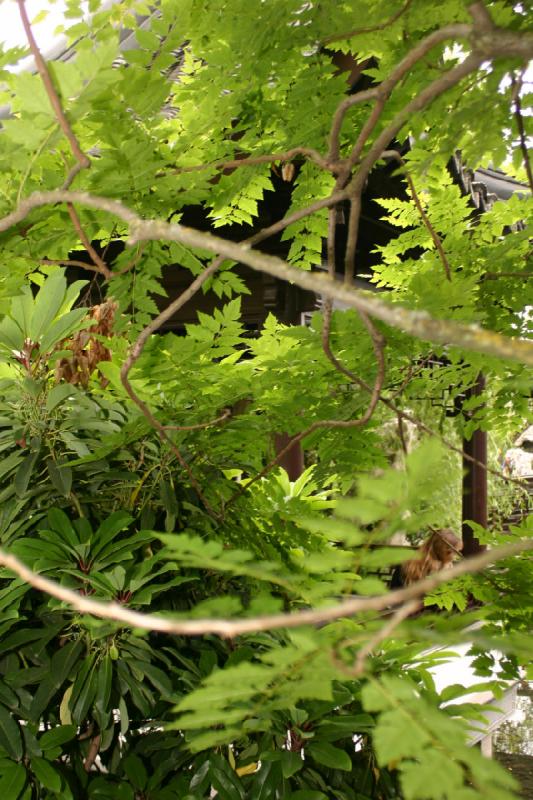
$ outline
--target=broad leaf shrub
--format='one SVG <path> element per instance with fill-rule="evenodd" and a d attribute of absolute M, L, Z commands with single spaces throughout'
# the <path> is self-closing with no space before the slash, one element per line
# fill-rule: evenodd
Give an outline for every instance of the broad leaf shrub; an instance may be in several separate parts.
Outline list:
<path fill-rule="evenodd" d="M 449 693 L 438 697 L 430 668 L 450 655 L 429 645 L 455 640 L 458 625 L 428 616 L 380 647 L 371 658 L 371 673 L 363 678 L 349 674 L 358 649 L 379 622 L 370 615 L 313 629 L 245 635 L 232 642 L 210 637 L 188 639 L 139 632 L 74 613 L 4 572 L 1 591 L 0 730 L 1 780 L 11 797 L 207 798 L 213 790 L 228 798 L 510 797 L 513 781 L 466 743 L 468 725 L 483 723 L 483 709 L 469 704 L 446 706 Z M 2 390 L 2 544 L 34 570 L 89 597 L 118 602 L 132 609 L 151 608 L 195 616 L 269 613 L 331 602 L 343 594 L 384 590 L 375 572 L 411 555 L 410 550 L 369 549 L 369 543 L 385 543 L 399 530 L 412 535 L 436 519 L 429 499 L 439 490 L 443 447 L 431 442 L 412 453 L 403 471 L 393 466 L 359 479 L 355 497 L 341 501 L 333 475 L 321 488 L 311 467 L 293 484 L 279 468 L 256 482 L 218 525 L 205 512 L 183 480 L 176 480 L 176 460 L 112 381 L 104 389 L 96 374 L 88 390 L 56 380 L 53 368 L 58 356 L 54 341 L 49 348 L 29 348 L 26 361 L 6 344 Z M 518 654 L 530 650 L 525 607 L 502 602 L 502 583 L 526 586 L 527 561 L 515 559 L 506 571 L 441 588 L 430 600 L 440 606 L 466 608 L 468 593 L 491 603 L 479 658 L 480 669 L 490 676 L 491 663 L 481 664 L 487 638 L 501 643 L 503 630 L 512 630 Z M 243 375 L 256 403 L 269 395 L 275 365 L 265 375 L 262 336 L 242 362 L 239 338 L 232 334 L 225 345 L 225 329 L 215 347 L 226 348 L 223 360 L 212 354 L 212 339 L 189 344 L 199 367 L 210 373 L 226 370 L 226 382 L 216 382 L 217 391 L 233 391 Z M 216 432 L 217 447 L 195 466 L 208 480 L 218 468 L 220 497 L 246 483 L 245 472 L 229 468 L 228 459 L 243 420 L 237 419 Z M 171 384 L 153 373 L 156 355 L 184 342 L 167 335 L 142 362 L 137 379 L 145 395 L 157 380 L 160 414 L 173 414 Z M 31 303 L 39 310 L 51 281 L 59 331 L 66 329 L 57 297 L 66 287 L 60 273 L 51 273 Z M 204 431 L 183 436 L 182 448 L 201 447 Z M 295 331 L 278 327 L 276 337 L 290 349 Z M 15 298 L 2 329 L 15 326 L 19 300 Z M 517 654 L 506 662 L 506 676 L 516 675 Z M 84 310 L 80 309 L 75 325 L 84 325 Z M 273 322 L 263 336 L 272 339 Z"/>
<path fill-rule="evenodd" d="M 177 267 L 198 277 L 209 263 L 207 251 L 171 241 L 131 242 L 128 226 L 107 211 L 75 205 L 83 238 L 64 203 L 52 203 L 0 233 L 0 545 L 37 572 L 84 596 L 182 618 L 252 616 L 325 607 L 345 597 L 385 592 L 384 573 L 413 552 L 386 546 L 397 533 L 416 543 L 430 526 L 459 526 L 461 473 L 459 442 L 480 427 L 491 434 L 491 468 L 530 415 L 531 374 L 522 364 L 408 336 L 402 329 L 376 324 L 385 341 L 386 371 L 381 395 L 422 424 L 403 421 L 381 401 L 366 426 L 315 428 L 303 441 L 308 469 L 293 483 L 280 467 L 261 472 L 274 455 L 273 434 L 297 435 L 321 420 L 355 421 L 365 414 L 369 394 L 324 356 L 322 314 L 315 313 L 307 326 L 282 326 L 271 313 L 255 336 L 242 320 L 241 299 L 249 290 L 229 260 L 202 287 L 216 302 L 215 312 L 192 314 L 184 332 L 152 335 L 128 376 L 135 393 L 168 431 L 164 441 L 128 395 L 119 374 L 130 347 L 166 300 L 162 277 Z M 512 778 L 468 744 L 469 731 L 484 724 L 487 708 L 472 704 L 461 685 L 437 693 L 432 668 L 452 658 L 455 644 L 471 641 L 477 671 L 498 695 L 504 681 L 531 674 L 531 560 L 523 555 L 440 588 L 425 598 L 426 611 L 376 641 L 388 618 L 370 612 L 316 627 L 268 630 L 234 638 L 161 636 L 80 615 L 2 570 L 0 577 L 0 794 L 8 800 L 208 800 L 509 800 L 516 796 Z M 66 118 L 92 166 L 73 175 L 73 188 L 122 202 L 146 219 L 196 221 L 235 241 L 330 194 L 337 178 L 304 154 L 220 169 L 219 163 L 313 147 L 323 156 L 330 149 L 332 120 L 347 92 L 343 58 L 355 53 L 364 85 L 382 82 L 426 35 L 445 25 L 470 24 L 472 15 L 462 0 L 416 0 L 393 9 L 389 0 L 305 3 L 300 0 L 161 0 L 156 9 L 138 0 L 107 4 L 68 2 L 64 32 L 72 57 L 48 65 Z M 527 180 L 514 93 L 522 59 L 485 53 L 480 68 L 409 116 L 392 139 L 411 143 L 402 166 L 377 159 L 384 178 L 365 209 L 396 237 L 375 246 L 371 279 L 391 304 L 524 339 L 531 336 L 530 243 L 524 224 L 532 209 L 527 189 L 479 215 L 449 176 L 448 161 L 457 148 L 466 167 L 491 164 Z M 8 214 L 30 194 L 61 187 L 74 158 L 38 73 L 10 69 L 27 51 L 1 48 L 1 103 L 11 107 L 0 136 L 0 216 Z M 436 79 L 461 64 L 479 34 L 441 41 L 412 66 L 388 98 L 362 157 L 383 130 Z M 367 385 L 374 384 L 377 357 L 362 320 L 352 311 L 334 312 L 329 339 L 333 353 Z M 273 246 L 303 271 L 323 263 L 329 216 L 324 209 L 289 224 Z M 503 31 L 527 39 L 527 5 L 488 0 L 484 6 Z M 374 106 L 371 101 L 351 106 L 340 131 L 339 156 L 347 159 Z M 80 374 L 63 368 L 86 335 L 101 346 L 107 358 Z M 96 299 L 117 302 L 113 340 L 97 332 L 86 306 Z M 87 258 L 86 242 L 94 242 L 109 272 L 90 264 L 83 281 L 66 281 L 63 263 Z M 474 531 L 488 545 L 532 537 L 530 520 L 517 526 Z M 484 394 L 464 400 L 481 370 L 487 379 Z M 390 193 L 388 178 L 397 169 L 412 178 Z M 412 189 L 445 253 L 450 280 Z M 515 499 L 508 487 L 491 495 L 511 509 Z M 124 30 L 131 30 L 137 46 L 119 50 Z M 354 668 L 366 645 L 369 650 L 362 671 Z M 528 95 L 520 94 L 526 126 Z"/>

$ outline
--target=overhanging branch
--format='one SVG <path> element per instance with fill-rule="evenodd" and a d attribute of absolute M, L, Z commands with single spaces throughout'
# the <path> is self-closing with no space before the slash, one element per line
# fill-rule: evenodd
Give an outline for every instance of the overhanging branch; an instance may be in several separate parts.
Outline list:
<path fill-rule="evenodd" d="M 214 634 L 227 638 L 232 638 L 243 634 L 282 628 L 292 628 L 304 625 L 319 625 L 367 611 L 378 611 L 392 607 L 400 607 L 432 591 L 439 586 L 463 575 L 478 573 L 498 561 L 533 549 L 533 539 L 507 544 L 463 561 L 451 568 L 439 571 L 405 588 L 372 597 L 352 597 L 327 608 L 305 610 L 292 613 L 284 613 L 231 620 L 227 619 L 173 619 L 153 614 L 147 614 L 131 610 L 116 602 L 101 602 L 80 594 L 34 572 L 13 555 L 0 549 L 0 564 L 14 573 L 30 586 L 69 605 L 74 610 L 104 619 L 109 619 L 130 627 L 176 635 L 191 636 Z"/>
<path fill-rule="evenodd" d="M 518 361 L 533 367 L 533 342 L 516 337 L 509 337 L 471 325 L 431 317 L 426 311 L 415 311 L 385 302 L 369 293 L 341 284 L 325 274 L 304 272 L 273 256 L 252 250 L 249 245 L 232 242 L 212 234 L 161 220 L 143 220 L 133 211 L 118 201 L 81 192 L 57 190 L 33 193 L 14 212 L 0 220 L 0 233 L 25 219 L 34 208 L 59 203 L 76 203 L 111 213 L 130 225 L 130 243 L 153 240 L 176 241 L 191 247 L 202 249 L 246 265 L 257 271 L 262 272 L 353 308 L 420 339 L 439 344 L 450 345 L 496 357 Z"/>

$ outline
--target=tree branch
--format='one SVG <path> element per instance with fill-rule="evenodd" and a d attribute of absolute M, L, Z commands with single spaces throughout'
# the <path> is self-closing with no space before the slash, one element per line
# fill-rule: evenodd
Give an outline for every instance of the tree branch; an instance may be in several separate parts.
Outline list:
<path fill-rule="evenodd" d="M 367 611 L 377 611 L 405 604 L 430 592 L 439 586 L 463 575 L 478 573 L 498 561 L 533 549 L 533 538 L 507 544 L 464 560 L 449 569 L 444 569 L 406 587 L 385 594 L 368 597 L 351 597 L 330 607 L 231 620 L 227 619 L 192 619 L 176 620 L 153 614 L 147 614 L 131 610 L 116 602 L 105 603 L 80 594 L 31 570 L 16 557 L 0 549 L 0 564 L 14 573 L 26 583 L 36 589 L 65 603 L 76 611 L 105 619 L 109 619 L 130 627 L 170 634 L 189 636 L 215 634 L 222 637 L 231 638 L 248 633 L 309 625 L 319 625 Z"/>
<path fill-rule="evenodd" d="M 388 150 L 381 155 L 385 158 L 390 157 L 396 160 L 404 169 L 403 173 L 405 177 L 412 195 L 413 201 L 425 226 L 429 233 L 443 265 L 446 278 L 451 282 L 451 268 L 443 247 L 442 242 L 423 207 L 411 176 L 406 166 L 405 161 L 397 151 L 393 150 Z"/>
<path fill-rule="evenodd" d="M 317 150 L 307 147 L 296 147 L 280 153 L 268 154 L 239 158 L 189 166 L 177 167 L 171 174 L 178 174 L 202 171 L 209 169 L 217 169 L 222 171 L 228 169 L 234 169 L 242 167 L 250 167 L 268 163 L 273 163 L 277 161 L 285 162 L 293 159 L 298 156 L 302 156 L 312 161 L 324 170 L 333 172 L 337 169 L 337 165 L 324 158 Z"/>
<path fill-rule="evenodd" d="M 90 772 L 93 765 L 99 752 L 101 740 L 101 736 L 99 733 L 91 739 L 89 749 L 86 757 L 84 761 L 83 766 L 84 770 L 88 773 Z"/>
<path fill-rule="evenodd" d="M 251 240 L 246 244 L 235 243 L 211 234 L 161 220 L 144 221 L 133 211 L 117 201 L 81 192 L 57 190 L 31 194 L 15 211 L 0 220 L 0 233 L 26 218 L 33 208 L 61 202 L 78 203 L 114 214 L 130 225 L 130 243 L 153 240 L 177 241 L 188 246 L 207 250 L 221 256 L 247 265 L 253 269 L 294 284 L 324 297 L 337 300 L 418 338 L 437 343 L 451 345 L 501 358 L 519 361 L 533 366 L 533 342 L 516 337 L 508 337 L 478 327 L 430 317 L 426 312 L 414 311 L 388 303 L 368 293 L 340 283 L 323 274 L 305 272 L 293 267 L 276 257 L 249 249 Z M 172 315 L 174 307 L 172 303 L 162 314 Z"/>
<path fill-rule="evenodd" d="M 526 280 L 533 277 L 533 272 L 523 271 L 518 271 L 514 272 L 488 272 L 483 274 L 482 279 L 483 281 L 496 280 L 503 278 L 517 278 Z"/>
<path fill-rule="evenodd" d="M 129 374 L 132 368 L 142 353 L 147 340 L 154 333 L 189 300 L 216 271 L 222 263 L 223 258 L 216 258 L 187 288 L 141 331 L 122 366 L 120 374 L 122 383 L 129 396 L 157 432 L 161 440 L 168 443 L 183 469 L 187 472 L 192 487 L 208 512 L 215 520 L 219 520 L 220 516 L 211 506 L 205 496 L 188 463 L 167 432 L 169 430 L 186 430 L 187 428 L 175 426 L 166 426 L 159 422 L 148 406 L 137 394 L 133 388 L 129 379 Z M 204 423 L 203 427 L 208 427 Z"/>
<path fill-rule="evenodd" d="M 22 24 L 38 71 L 40 75 L 54 113 L 63 132 L 69 143 L 72 153 L 79 164 L 70 171 L 63 188 L 69 187 L 77 173 L 82 169 L 90 167 L 91 162 L 87 155 L 83 152 L 62 107 L 62 105 L 48 69 L 33 34 L 25 6 L 24 0 L 17 0 Z"/>
<path fill-rule="evenodd" d="M 73 203 L 67 203 L 67 209 L 74 227 L 85 249 L 90 256 L 97 271 L 99 273 L 107 280 L 111 278 L 112 274 L 107 265 L 102 259 L 93 247 L 81 224 L 79 217 L 72 204 Z"/>
<path fill-rule="evenodd" d="M 353 106 L 368 100 L 378 100 L 376 107 L 363 127 L 353 148 L 346 166 L 347 174 L 357 161 L 365 143 L 377 124 L 386 102 L 392 91 L 413 66 L 438 44 L 450 39 L 468 38 L 472 32 L 472 26 L 465 24 L 453 24 L 444 27 L 430 34 L 412 48 L 393 70 L 389 77 L 376 87 L 358 93 L 343 100 L 339 105 L 334 116 L 330 133 L 330 143 L 329 158 L 339 158 L 339 141 L 342 124 L 347 111 Z"/>
<path fill-rule="evenodd" d="M 377 646 L 391 635 L 394 631 L 405 619 L 418 610 L 421 606 L 420 598 L 415 598 L 398 607 L 387 622 L 367 641 L 361 646 L 357 654 L 355 662 L 352 668 L 345 669 L 348 674 L 355 678 L 359 677 L 364 673 L 366 660 Z"/>
<path fill-rule="evenodd" d="M 396 22 L 407 10 L 411 4 L 413 0 L 406 0 L 402 6 L 384 22 L 373 26 L 364 27 L 355 29 L 347 33 L 339 34 L 334 34 L 322 39 L 322 44 L 326 45 L 329 43 L 354 37 L 362 34 L 375 32 L 386 29 Z"/>
<path fill-rule="evenodd" d="M 518 131 L 524 166 L 528 178 L 529 188 L 533 194 L 533 173 L 529 157 L 527 142 L 527 137 L 525 129 L 521 105 L 520 91 L 521 91 L 523 79 L 523 74 L 517 79 L 513 74 L 512 81 L 512 97 L 514 104 L 514 114 Z"/>
<path fill-rule="evenodd" d="M 97 274 L 102 274 L 99 268 L 86 262 L 80 260 L 64 259 L 50 259 L 47 258 L 38 260 L 41 265 L 52 265 L 65 266 L 78 267 Z"/>
<path fill-rule="evenodd" d="M 163 425 L 165 431 L 173 430 L 174 431 L 189 431 L 202 430 L 222 423 L 230 418 L 232 415 L 230 408 L 226 408 L 219 416 L 207 422 L 188 425 Z"/>

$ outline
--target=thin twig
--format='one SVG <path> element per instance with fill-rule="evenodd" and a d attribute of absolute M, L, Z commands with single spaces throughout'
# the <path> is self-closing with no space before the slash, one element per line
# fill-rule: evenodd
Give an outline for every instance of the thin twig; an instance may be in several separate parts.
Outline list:
<path fill-rule="evenodd" d="M 132 347 L 121 368 L 121 381 L 131 400 L 136 404 L 162 440 L 168 443 L 183 469 L 187 472 L 192 487 L 208 512 L 215 520 L 219 520 L 220 516 L 210 505 L 193 473 L 191 468 L 179 449 L 168 435 L 167 430 L 173 429 L 159 422 L 148 406 L 137 394 L 133 388 L 129 379 L 130 371 L 139 358 L 149 337 L 156 331 L 186 303 L 216 271 L 224 259 L 216 258 L 185 290 L 142 330 Z"/>
<path fill-rule="evenodd" d="M 67 209 L 74 227 L 85 249 L 90 256 L 98 272 L 107 280 L 111 278 L 112 274 L 107 265 L 102 259 L 96 251 L 89 240 L 82 226 L 78 215 L 72 203 L 67 203 Z"/>
<path fill-rule="evenodd" d="M 343 99 L 337 108 L 333 117 L 329 138 L 329 149 L 328 153 L 329 159 L 336 161 L 340 158 L 340 137 L 343 121 L 348 110 L 355 105 L 379 98 L 379 90 L 375 88 L 364 90 L 353 95 Z"/>
<path fill-rule="evenodd" d="M 101 734 L 97 734 L 96 736 L 92 738 L 90 744 L 88 752 L 83 764 L 84 772 L 90 772 L 93 765 L 99 752 L 101 740 Z"/>
<path fill-rule="evenodd" d="M 467 453 L 460 447 L 455 445 L 447 439 L 441 434 L 431 428 L 412 414 L 401 409 L 390 399 L 380 394 L 379 400 L 399 417 L 409 422 L 423 432 L 431 436 L 440 440 L 446 448 L 460 455 L 466 460 L 505 482 L 514 484 L 523 488 L 524 484 L 523 480 L 503 475 L 502 472 L 490 467 L 486 464 Z M 373 389 L 362 380 L 358 379 L 360 385 L 370 393 Z"/>
<path fill-rule="evenodd" d="M 10 570 L 30 586 L 61 601 L 80 613 L 89 614 L 104 619 L 110 619 L 127 626 L 170 634 L 191 636 L 215 634 L 229 639 L 247 633 L 308 625 L 319 625 L 367 611 L 379 611 L 389 607 L 397 607 L 429 593 L 439 586 L 464 575 L 478 573 L 500 560 L 533 550 L 533 538 L 507 544 L 463 560 L 449 569 L 441 570 L 404 588 L 371 597 L 351 597 L 326 608 L 310 609 L 294 612 L 257 616 L 244 619 L 190 619 L 176 620 L 153 614 L 146 614 L 129 609 L 116 602 L 101 602 L 82 595 L 33 571 L 22 563 L 19 559 L 0 549 L 0 564 Z"/>
<path fill-rule="evenodd" d="M 425 226 L 429 233 L 441 260 L 447 280 L 452 281 L 451 268 L 440 238 L 430 220 L 422 204 L 409 171 L 406 166 L 405 161 L 400 154 L 395 150 L 389 150 L 382 154 L 384 158 L 394 158 L 404 169 L 403 173 L 405 177 L 412 195 L 413 201 Z"/>
<path fill-rule="evenodd" d="M 41 265 L 54 265 L 72 267 L 78 267 L 97 274 L 101 274 L 100 269 L 92 264 L 80 260 L 66 259 L 50 259 L 47 258 L 38 260 Z"/>
<path fill-rule="evenodd" d="M 71 150 L 79 165 L 75 173 L 67 178 L 71 183 L 75 174 L 81 169 L 90 167 L 91 162 L 87 155 L 83 152 L 62 107 L 59 97 L 55 88 L 49 71 L 36 42 L 26 10 L 24 0 L 17 0 L 22 23 L 36 66 L 41 78 L 55 115 L 62 130 L 70 145 Z"/>
<path fill-rule="evenodd" d="M 224 160 L 202 164 L 180 167 L 172 171 L 172 174 L 178 174 L 202 171 L 209 169 L 215 169 L 223 171 L 227 169 L 234 169 L 242 167 L 251 167 L 267 163 L 282 162 L 289 161 L 298 156 L 302 156 L 314 162 L 324 170 L 334 172 L 337 167 L 335 163 L 330 161 L 322 156 L 317 150 L 307 147 L 296 147 L 287 151 L 271 154 L 263 154 L 256 156 L 244 157 L 240 159 Z"/>
<path fill-rule="evenodd" d="M 369 421 L 380 398 L 385 376 L 385 362 L 384 353 L 385 339 L 375 327 L 367 315 L 363 312 L 358 313 L 371 338 L 377 365 L 377 372 L 374 384 L 372 388 L 363 380 L 349 369 L 336 357 L 331 348 L 330 335 L 332 309 L 331 304 L 326 304 L 324 308 L 322 338 L 322 345 L 324 353 L 328 359 L 338 371 L 344 375 L 353 383 L 366 390 L 370 391 L 371 397 L 365 413 L 360 421 L 361 425 Z"/>
<path fill-rule="evenodd" d="M 376 32 L 385 29 L 393 24 L 405 13 L 411 4 L 412 0 L 406 0 L 402 6 L 384 22 L 371 26 L 358 28 L 346 33 L 340 34 L 334 34 L 322 39 L 321 43 L 325 45 L 331 42 L 342 40 L 354 37 L 362 34 Z"/>
<path fill-rule="evenodd" d="M 397 415 L 397 428 L 398 436 L 404 457 L 408 455 L 408 448 L 406 440 L 405 435 L 403 420 L 401 415 Z"/>
<path fill-rule="evenodd" d="M 146 248 L 146 243 L 140 243 L 137 249 L 137 251 L 130 260 L 124 267 L 119 270 L 114 270 L 111 274 L 112 278 L 120 276 L 129 272 L 135 268 L 139 262 Z"/>
<path fill-rule="evenodd" d="M 528 279 L 533 277 L 533 272 L 523 271 L 517 271 L 515 272 L 486 272 L 482 277 L 482 281 L 497 280 L 503 278 L 509 278 Z"/>
<path fill-rule="evenodd" d="M 232 415 L 231 409 L 225 408 L 222 414 L 211 420 L 206 422 L 189 425 L 164 425 L 164 430 L 169 431 L 169 430 L 176 431 L 189 431 L 202 430 L 220 424 L 230 418 Z"/>
<path fill-rule="evenodd" d="M 278 465 L 294 446 L 313 433 L 317 430 L 326 429 L 348 429 L 362 426 L 368 422 L 374 410 L 370 402 L 365 412 L 361 417 L 351 420 L 339 420 L 337 419 L 316 421 L 297 434 L 291 437 L 290 441 L 257 473 L 238 488 L 225 504 L 225 510 L 232 505 L 242 496 L 246 493 L 249 488 L 259 480 L 266 476 L 274 467 Z"/>
<path fill-rule="evenodd" d="M 244 241 L 243 245 L 253 246 L 283 231 L 291 225 L 325 208 L 331 208 L 348 198 L 348 191 L 333 192 L 329 197 L 326 197 L 316 201 L 308 206 L 297 210 L 288 215 L 269 226 L 261 230 Z"/>
<path fill-rule="evenodd" d="M 533 194 L 533 173 L 529 157 L 527 142 L 527 137 L 525 129 L 521 105 L 520 93 L 523 83 L 523 73 L 517 78 L 513 73 L 512 80 L 512 97 L 514 104 L 514 114 L 518 130 L 524 166 L 528 178 L 529 188 Z"/>
<path fill-rule="evenodd" d="M 350 200 L 350 210 L 348 218 L 347 238 L 346 245 L 344 267 L 344 281 L 346 285 L 351 285 L 355 274 L 355 262 L 360 218 L 362 203 L 361 193 L 357 192 Z"/>
<path fill-rule="evenodd" d="M 356 657 L 354 666 L 348 670 L 352 677 L 359 677 L 365 672 L 365 662 L 375 648 L 392 634 L 397 627 L 408 617 L 419 609 L 421 605 L 421 599 L 417 598 L 407 602 L 395 611 L 385 625 L 382 626 L 368 641 L 361 645 Z"/>

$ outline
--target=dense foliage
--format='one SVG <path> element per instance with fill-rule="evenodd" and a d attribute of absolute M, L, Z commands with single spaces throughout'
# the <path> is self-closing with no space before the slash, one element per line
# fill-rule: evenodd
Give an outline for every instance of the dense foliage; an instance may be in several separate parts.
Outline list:
<path fill-rule="evenodd" d="M 413 552 L 386 546 L 395 535 L 416 542 L 430 527 L 459 526 L 462 437 L 479 427 L 491 433 L 491 469 L 527 420 L 531 376 L 520 362 L 488 354 L 475 341 L 453 347 L 381 321 L 372 326 L 356 310 L 334 311 L 328 343 L 349 373 L 325 353 L 324 316 L 317 312 L 306 326 L 283 326 L 272 314 L 254 335 L 243 324 L 240 299 L 248 291 L 233 261 L 225 261 L 201 288 L 216 299 L 216 310 L 176 333 L 146 327 L 166 303 L 163 277 L 182 267 L 198 277 L 211 262 L 209 242 L 193 248 L 162 233 L 137 243 L 128 224 L 108 209 L 53 200 L 1 228 L 0 319 L 0 545 L 34 571 L 85 597 L 182 619 L 246 618 L 332 606 L 344 597 L 384 593 L 384 573 Z M 12 68 L 27 50 L 2 50 L 2 99 L 11 109 L 0 136 L 0 215 L 8 215 L 33 193 L 69 187 L 120 202 L 143 218 L 177 222 L 195 209 L 223 238 L 246 239 L 284 184 L 292 214 L 340 187 L 330 125 L 347 94 L 346 76 L 333 54 L 355 55 L 366 86 L 377 86 L 430 34 L 446 25 L 457 26 L 411 64 L 386 97 L 376 124 L 364 137 L 352 174 L 402 110 L 409 109 L 387 143 L 410 142 L 390 171 L 405 175 L 401 195 L 378 197 L 383 222 L 399 231 L 377 254 L 372 279 L 390 305 L 528 340 L 530 335 L 526 220 L 532 203 L 527 188 L 479 215 L 447 169 L 450 156 L 460 148 L 462 164 L 499 166 L 527 183 L 525 144 L 528 95 L 519 85 L 525 59 L 505 50 L 505 32 L 528 43 L 528 17 L 520 4 L 491 0 L 485 4 L 498 31 L 459 32 L 473 20 L 463 0 L 414 0 L 392 9 L 389 0 L 224 0 L 159 0 L 157 7 L 130 0 L 107 7 L 68 0 L 65 30 L 70 57 L 48 63 L 48 74 L 66 117 L 62 121 L 42 73 Z M 493 691 L 531 666 L 531 559 L 519 554 L 480 574 L 463 576 L 425 598 L 428 610 L 383 633 L 391 615 L 369 611 L 316 626 L 257 628 L 236 638 L 171 636 L 81 614 L 3 568 L 0 587 L 0 794 L 8 800 L 107 798 L 126 800 L 321 800 L 393 800 L 506 800 L 515 796 L 513 779 L 469 744 L 468 730 L 483 724 L 485 708 L 457 700 L 470 692 L 457 684 L 437 693 L 432 670 L 457 642 L 471 641 L 480 676 L 492 678 Z M 286 226 L 281 237 L 289 264 L 306 271 L 325 261 L 329 213 L 325 207 Z M 531 521 L 504 530 L 497 512 L 512 507 L 519 488 L 491 475 L 494 526 L 475 533 L 489 546 L 531 537 Z M 275 462 L 274 433 L 302 437 L 307 469 L 295 482 Z M 339 158 L 347 160 L 372 111 L 372 98 L 348 108 L 339 140 Z M 416 109 L 412 102 L 477 47 L 485 46 L 478 66 Z M 387 362 L 377 404 L 365 424 L 356 424 L 365 414 L 383 348 Z M 464 400 L 481 370 L 487 379 L 483 394 Z M 85 279 L 73 280 L 70 261 L 87 263 Z M 125 51 L 120 43 L 126 29 L 134 32 Z M 380 151 L 368 167 L 383 168 Z"/>

